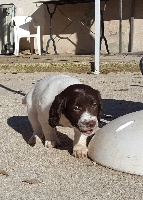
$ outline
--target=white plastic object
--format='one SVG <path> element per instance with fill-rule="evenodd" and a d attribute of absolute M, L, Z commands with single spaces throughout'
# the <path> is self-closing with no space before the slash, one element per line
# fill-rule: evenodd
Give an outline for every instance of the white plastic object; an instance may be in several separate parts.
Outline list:
<path fill-rule="evenodd" d="M 12 17 L 12 23 L 14 26 L 14 35 L 15 49 L 14 54 L 18 56 L 19 52 L 19 48 L 20 38 L 36 38 L 37 42 L 38 52 L 39 55 L 41 55 L 41 40 L 40 31 L 40 27 L 39 25 L 35 25 L 34 21 L 31 16 L 14 16 L 16 17 Z M 32 21 L 34 26 L 37 30 L 37 33 L 35 34 L 31 34 L 30 31 L 30 23 L 32 23 Z"/>
<path fill-rule="evenodd" d="M 91 159 L 96 162 L 104 166 L 117 170 L 124 172 L 130 173 L 132 174 L 143 175 L 143 110 L 139 111 L 137 111 L 120 117 L 112 121 L 108 124 L 106 125 L 102 128 L 98 130 L 91 140 L 88 146 L 88 154 Z"/>

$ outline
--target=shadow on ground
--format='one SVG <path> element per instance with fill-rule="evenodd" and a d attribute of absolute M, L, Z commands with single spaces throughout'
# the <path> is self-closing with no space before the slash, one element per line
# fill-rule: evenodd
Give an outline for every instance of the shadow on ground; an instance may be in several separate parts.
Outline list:
<path fill-rule="evenodd" d="M 17 132 L 22 135 L 23 139 L 28 143 L 28 141 L 32 135 L 32 128 L 27 116 L 14 116 L 9 118 L 8 118 L 7 122 L 10 127 L 11 127 Z M 60 141 L 61 145 L 58 147 L 56 148 L 63 150 L 68 150 L 71 154 L 72 152 L 73 141 L 67 136 L 68 135 L 62 133 L 58 131 L 57 134 L 57 136 Z"/>
<path fill-rule="evenodd" d="M 14 116 L 9 118 L 8 118 L 7 122 L 9 126 L 13 128 L 15 131 L 22 135 L 23 138 L 27 143 L 28 141 L 32 135 L 32 128 L 27 116 Z"/>
<path fill-rule="evenodd" d="M 123 100 L 107 99 L 103 99 L 102 102 L 102 113 L 101 118 L 105 119 L 108 118 L 108 121 L 111 121 L 117 118 L 126 114 L 127 114 L 138 111 L 143 110 L 143 103 L 139 102 L 127 101 Z"/>

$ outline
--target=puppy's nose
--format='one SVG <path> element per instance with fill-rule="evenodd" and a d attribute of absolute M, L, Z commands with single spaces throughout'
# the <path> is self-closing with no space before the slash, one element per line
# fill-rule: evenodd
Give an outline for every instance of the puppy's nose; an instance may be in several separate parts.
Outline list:
<path fill-rule="evenodd" d="M 96 124 L 97 123 L 93 120 L 86 122 L 86 126 L 89 128 L 94 128 L 94 127 Z"/>

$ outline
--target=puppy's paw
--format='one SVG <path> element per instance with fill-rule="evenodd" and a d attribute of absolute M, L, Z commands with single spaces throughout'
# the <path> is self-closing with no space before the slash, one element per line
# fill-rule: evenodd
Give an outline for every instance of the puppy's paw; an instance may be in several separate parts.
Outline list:
<path fill-rule="evenodd" d="M 61 146 L 61 144 L 58 138 L 55 138 L 55 140 L 45 140 L 45 147 L 49 148 L 53 148 Z"/>
<path fill-rule="evenodd" d="M 36 144 L 41 144 L 42 142 L 40 138 L 36 135 L 32 135 L 28 142 L 28 143 L 30 146 L 34 146 Z"/>
<path fill-rule="evenodd" d="M 87 157 L 88 150 L 87 147 L 81 144 L 78 144 L 74 146 L 73 149 L 73 156 L 78 158 L 82 158 Z"/>

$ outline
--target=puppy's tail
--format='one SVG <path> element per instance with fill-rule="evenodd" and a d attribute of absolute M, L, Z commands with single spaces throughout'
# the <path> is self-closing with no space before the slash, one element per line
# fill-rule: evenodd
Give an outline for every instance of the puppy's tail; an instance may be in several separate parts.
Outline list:
<path fill-rule="evenodd" d="M 27 95 L 25 95 L 22 99 L 22 104 L 25 104 L 26 106 L 27 100 Z"/>

